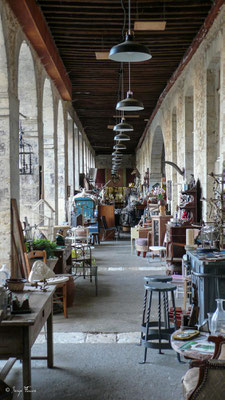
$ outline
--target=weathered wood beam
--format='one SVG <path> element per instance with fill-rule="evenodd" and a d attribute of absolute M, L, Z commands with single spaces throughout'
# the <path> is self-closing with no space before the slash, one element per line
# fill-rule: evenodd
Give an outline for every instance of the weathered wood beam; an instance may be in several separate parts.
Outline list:
<path fill-rule="evenodd" d="M 72 86 L 66 70 L 55 45 L 41 11 L 39 7 L 34 0 L 7 0 L 8 3 L 22 27 L 22 29 L 36 51 L 49 75 L 53 80 L 61 95 L 64 100 L 72 100 Z"/>

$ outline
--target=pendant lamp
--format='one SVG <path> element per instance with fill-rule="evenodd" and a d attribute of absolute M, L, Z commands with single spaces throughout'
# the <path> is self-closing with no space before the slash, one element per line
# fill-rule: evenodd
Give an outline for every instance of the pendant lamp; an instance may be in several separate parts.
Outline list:
<path fill-rule="evenodd" d="M 130 4 L 130 0 L 129 0 L 128 5 L 128 33 L 126 37 L 125 41 L 111 48 L 110 52 L 109 53 L 109 59 L 114 61 L 121 62 L 139 62 L 148 60 L 152 57 L 150 53 L 148 48 L 144 45 L 141 44 L 134 41 L 134 37 L 132 33 L 131 32 L 131 27 Z"/>
<path fill-rule="evenodd" d="M 126 150 L 126 146 L 123 144 L 120 143 L 116 144 L 114 147 L 113 145 L 113 149 L 118 150 Z"/>
<path fill-rule="evenodd" d="M 122 159 L 120 158 L 112 158 L 113 163 L 115 161 L 120 161 L 121 163 Z"/>
<path fill-rule="evenodd" d="M 123 111 L 139 111 L 144 109 L 144 106 L 142 102 L 133 98 L 133 92 L 131 91 L 130 84 L 130 63 L 128 64 L 129 78 L 129 89 L 127 93 L 127 98 L 122 100 L 118 102 L 116 106 L 116 110 Z"/>
<path fill-rule="evenodd" d="M 116 150 L 116 152 L 115 150 L 112 154 L 112 156 L 123 156 L 123 153 L 120 153 L 120 152 Z"/>
<path fill-rule="evenodd" d="M 124 117 L 122 118 L 120 123 L 114 126 L 113 130 L 116 131 L 133 131 L 133 126 L 127 123 Z"/>
<path fill-rule="evenodd" d="M 121 132 L 115 136 L 114 139 L 116 141 L 126 141 L 130 140 L 130 137 L 124 133 L 122 132 Z"/>

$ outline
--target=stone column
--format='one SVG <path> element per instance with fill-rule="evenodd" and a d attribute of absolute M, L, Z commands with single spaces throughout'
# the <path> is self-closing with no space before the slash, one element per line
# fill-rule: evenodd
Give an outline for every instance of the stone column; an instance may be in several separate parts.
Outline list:
<path fill-rule="evenodd" d="M 2 92 L 0 95 L 0 107 L 1 111 L 0 128 L 0 218 L 1 222 L 0 239 L 0 256 L 1 264 L 5 263 L 10 267 L 12 260 L 11 253 L 12 255 L 11 246 L 11 198 L 15 198 L 19 207 L 19 159 L 18 155 L 19 143 L 18 126 L 19 106 L 18 99 L 12 94 L 10 94 L 10 100 L 7 92 Z"/>

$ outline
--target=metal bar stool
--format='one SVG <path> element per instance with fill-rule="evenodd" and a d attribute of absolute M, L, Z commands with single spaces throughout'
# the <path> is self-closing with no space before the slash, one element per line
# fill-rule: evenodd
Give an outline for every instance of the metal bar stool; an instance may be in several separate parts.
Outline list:
<path fill-rule="evenodd" d="M 144 304 L 142 323 L 141 330 L 142 334 L 141 343 L 145 348 L 144 355 L 144 359 L 143 363 L 146 363 L 147 351 L 148 348 L 154 348 L 159 349 L 159 354 L 162 354 L 162 349 L 171 349 L 170 340 L 170 336 L 177 328 L 176 313 L 174 293 L 176 286 L 168 283 L 151 281 L 151 284 L 144 284 L 145 292 L 147 292 L 146 298 Z M 151 312 L 152 298 L 153 292 L 158 293 L 158 321 L 151 321 Z M 172 304 L 174 321 L 174 326 L 172 327 L 170 326 L 169 315 L 169 307 L 168 294 L 171 293 Z M 164 320 L 163 322 L 162 318 L 161 311 L 162 305 L 161 293 L 163 296 Z M 167 342 L 162 342 L 162 340 L 166 340 Z"/>
<path fill-rule="evenodd" d="M 145 284 L 148 284 L 152 282 L 159 282 L 164 283 L 171 282 L 172 280 L 172 276 L 166 275 L 153 275 L 149 276 L 145 276 L 144 278 Z M 146 317 L 146 313 L 147 297 L 148 291 L 147 289 L 145 290 L 144 299 L 143 312 L 142 321 L 142 325 L 143 327 Z M 163 300 L 165 303 L 165 298 L 166 294 L 164 291 L 163 296 Z M 143 331 L 141 331 L 141 342 L 142 344 L 143 335 Z"/>

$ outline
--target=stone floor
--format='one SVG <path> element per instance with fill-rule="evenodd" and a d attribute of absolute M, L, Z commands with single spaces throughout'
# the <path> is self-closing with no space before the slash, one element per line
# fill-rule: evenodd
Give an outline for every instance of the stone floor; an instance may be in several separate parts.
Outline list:
<path fill-rule="evenodd" d="M 157 350 L 149 349 L 147 361 L 145 365 L 138 364 L 143 358 L 143 347 L 139 347 L 143 297 L 143 277 L 148 274 L 165 274 L 165 262 L 148 257 L 144 259 L 131 254 L 130 240 L 123 240 L 112 242 L 105 242 L 93 249 L 93 253 L 99 269 L 99 293 L 96 297 L 94 283 L 82 278 L 77 279 L 75 283 L 75 297 L 73 306 L 68 309 L 69 319 L 64 318 L 63 314 L 54 315 L 54 348 L 55 366 L 54 370 L 47 370 L 45 361 L 32 361 L 32 380 L 33 400 L 64 398 L 74 400 L 181 400 L 181 378 L 187 369 L 189 365 L 178 363 L 176 355 L 173 350 L 166 350 L 163 355 L 159 355 Z M 17 361 L 15 366 L 8 376 L 6 380 L 14 389 L 14 398 L 22 398 L 21 391 L 21 364 Z M 33 348 L 33 352 L 37 355 L 43 354 L 46 349 L 45 335 L 43 330 Z M 153 317 L 157 318 L 157 299 L 153 297 Z M 182 298 L 178 298 L 175 305 L 182 305 Z"/>

